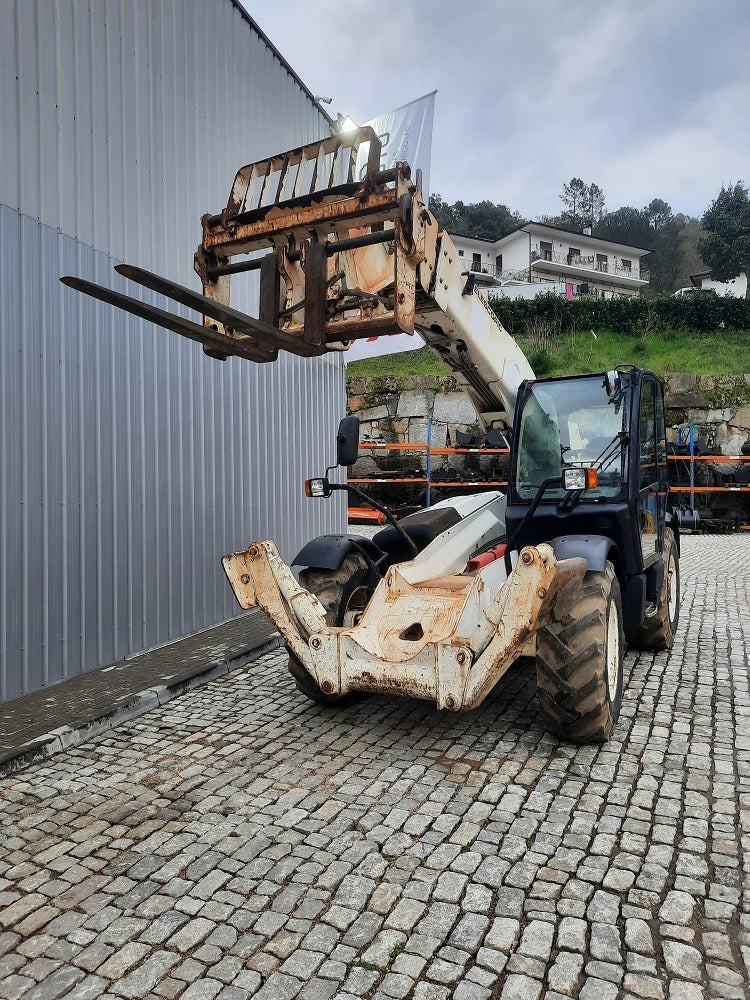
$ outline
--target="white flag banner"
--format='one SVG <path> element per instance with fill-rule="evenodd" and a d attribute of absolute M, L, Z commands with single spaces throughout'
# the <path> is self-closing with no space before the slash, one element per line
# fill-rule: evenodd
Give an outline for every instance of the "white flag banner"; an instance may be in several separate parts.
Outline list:
<path fill-rule="evenodd" d="M 422 190 L 426 200 L 429 193 L 429 179 L 435 96 L 436 90 L 387 114 L 375 118 L 363 124 L 373 128 L 381 142 L 381 170 L 390 169 L 398 162 L 406 162 L 411 166 L 413 179 L 417 169 L 422 169 Z M 357 167 L 357 175 L 362 176 L 367 160 L 369 142 L 360 150 Z"/>
<path fill-rule="evenodd" d="M 363 124 L 373 128 L 381 141 L 381 170 L 390 169 L 398 162 L 406 162 L 411 166 L 413 179 L 418 168 L 422 170 L 422 189 L 425 199 L 428 198 L 433 120 L 436 90 L 387 114 L 375 118 Z M 355 341 L 344 356 L 347 363 L 362 358 L 420 349 L 424 344 L 418 335 L 395 334 Z M 358 152 L 357 176 L 364 176 L 369 148 L 368 142 Z"/>

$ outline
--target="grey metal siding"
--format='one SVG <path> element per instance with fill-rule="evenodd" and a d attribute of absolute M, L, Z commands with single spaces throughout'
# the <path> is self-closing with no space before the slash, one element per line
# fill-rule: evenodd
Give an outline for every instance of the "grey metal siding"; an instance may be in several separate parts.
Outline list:
<path fill-rule="evenodd" d="M 134 293 L 111 267 L 126 259 L 196 287 L 191 258 L 200 237 L 199 215 L 224 205 L 236 168 L 256 158 L 323 135 L 328 126 L 300 85 L 229 0 L 99 0 L 20 0 L 0 5 L 0 466 L 0 700 L 7 700 L 230 617 L 237 611 L 218 558 L 256 538 L 274 537 L 286 559 L 312 533 L 342 529 L 343 504 L 305 502 L 300 481 L 327 465 L 344 399 L 340 358 L 304 360 L 286 356 L 274 365 L 211 361 L 197 346 L 66 289 L 57 280 L 67 272 Z M 240 307 L 251 307 L 255 296 L 236 282 Z"/>
<path fill-rule="evenodd" d="M 245 163 L 327 134 L 327 121 L 297 82 L 229 0 L 9 0 L 3 0 L 0 13 L 0 202 L 119 260 L 132 260 L 147 268 L 166 261 L 170 277 L 192 277 L 192 254 L 200 238 L 200 214 L 222 210 L 236 170 Z"/>

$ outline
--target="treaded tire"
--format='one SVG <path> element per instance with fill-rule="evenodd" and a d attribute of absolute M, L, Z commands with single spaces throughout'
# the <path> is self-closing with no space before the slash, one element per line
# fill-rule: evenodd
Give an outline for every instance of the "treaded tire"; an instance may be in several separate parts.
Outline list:
<path fill-rule="evenodd" d="M 300 583 L 307 590 L 316 595 L 326 610 L 327 625 L 340 627 L 350 622 L 346 618 L 352 619 L 357 612 L 362 610 L 371 596 L 368 569 L 364 558 L 356 553 L 350 553 L 345 558 L 338 570 L 304 569 L 300 573 Z M 319 703 L 342 705 L 357 700 L 361 695 L 355 692 L 343 695 L 324 693 L 296 656 L 289 650 L 288 668 L 294 679 L 297 689 L 310 699 Z"/>
<path fill-rule="evenodd" d="M 629 644 L 637 648 L 657 650 L 671 649 L 679 622 L 680 602 L 680 581 L 678 552 L 675 538 L 671 529 L 665 528 L 664 534 L 663 555 L 665 570 L 658 606 L 653 614 L 646 616 L 642 625 L 633 629 L 629 629 L 626 636 Z M 670 593 L 672 597 L 672 604 L 670 608 Z"/>
<path fill-rule="evenodd" d="M 624 645 L 622 607 L 620 589 L 612 564 L 608 562 L 604 572 L 587 572 L 584 578 L 580 596 L 572 612 L 567 615 L 561 624 L 541 629 L 537 634 L 537 689 L 539 702 L 551 728 L 565 740 L 577 743 L 594 743 L 608 741 L 619 715 L 623 688 L 623 663 Z"/>

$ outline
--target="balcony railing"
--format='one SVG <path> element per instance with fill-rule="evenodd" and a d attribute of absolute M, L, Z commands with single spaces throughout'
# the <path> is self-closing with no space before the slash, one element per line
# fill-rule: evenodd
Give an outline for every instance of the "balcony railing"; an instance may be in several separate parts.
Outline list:
<path fill-rule="evenodd" d="M 496 274 L 497 269 L 490 265 L 478 262 L 471 262 L 468 266 L 470 271 L 487 275 L 494 277 Z"/>
<path fill-rule="evenodd" d="M 526 280 L 526 276 L 529 270 L 527 266 L 515 270 L 498 268 L 488 264 L 483 263 L 479 264 L 473 262 L 468 264 L 468 270 L 474 273 L 480 274 L 500 283 L 511 279 Z"/>
<path fill-rule="evenodd" d="M 531 253 L 531 263 L 538 261 L 547 261 L 601 273 L 645 281 L 649 281 L 649 272 L 641 270 L 637 267 L 625 267 L 607 262 L 597 261 L 595 255 L 576 255 L 557 253 L 548 250 L 534 249 Z"/>

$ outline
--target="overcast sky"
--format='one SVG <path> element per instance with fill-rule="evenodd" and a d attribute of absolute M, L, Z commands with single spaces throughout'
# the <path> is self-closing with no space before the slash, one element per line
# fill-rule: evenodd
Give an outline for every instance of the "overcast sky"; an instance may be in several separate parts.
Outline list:
<path fill-rule="evenodd" d="M 502 202 L 529 218 L 560 213 L 562 184 L 575 175 L 603 187 L 608 211 L 627 204 L 640 208 L 656 196 L 669 201 L 674 211 L 700 216 L 725 182 L 750 179 L 750 0 L 494 0 L 415 0 L 398 4 L 388 0 L 244 0 L 246 9 L 315 94 L 334 98 L 327 111 L 346 114 L 361 123 L 437 88 L 430 188 L 448 200 Z"/>

